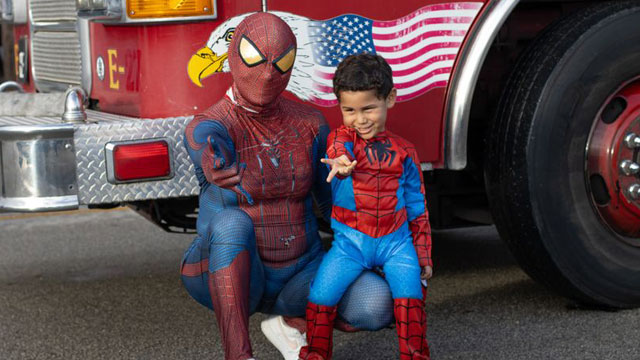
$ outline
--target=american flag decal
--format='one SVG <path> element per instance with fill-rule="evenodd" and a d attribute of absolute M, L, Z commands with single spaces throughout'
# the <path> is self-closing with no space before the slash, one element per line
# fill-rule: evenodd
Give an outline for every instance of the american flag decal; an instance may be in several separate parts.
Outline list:
<path fill-rule="evenodd" d="M 384 21 L 373 20 L 359 15 L 347 14 L 324 20 L 311 19 L 292 13 L 276 11 L 270 12 L 285 20 L 296 36 L 298 46 L 296 58 L 287 90 L 303 100 L 327 107 L 336 105 L 337 101 L 332 92 L 332 80 L 337 64 L 348 55 L 365 52 L 376 53 L 384 57 L 391 66 L 399 101 L 410 100 L 434 88 L 446 86 L 456 57 L 467 32 L 484 3 L 477 1 L 464 1 L 427 5 L 399 19 Z M 189 78 L 198 86 L 205 86 L 201 81 L 214 74 L 230 71 L 226 56 L 231 37 L 227 35 L 245 18 L 252 13 L 246 13 L 229 18 L 212 32 L 205 47 L 194 53 L 187 67 Z"/>
<path fill-rule="evenodd" d="M 399 19 L 387 21 L 378 21 L 354 14 L 347 14 L 326 20 L 309 22 L 308 33 L 314 63 L 312 75 L 312 95 L 307 100 L 322 106 L 333 106 L 338 103 L 332 91 L 332 78 L 338 63 L 348 55 L 365 52 L 379 54 L 387 60 L 393 71 L 394 84 L 398 91 L 398 101 L 410 100 L 434 88 L 446 86 L 456 57 L 467 32 L 483 4 L 479 2 L 457 2 L 452 3 L 428 5 Z"/>

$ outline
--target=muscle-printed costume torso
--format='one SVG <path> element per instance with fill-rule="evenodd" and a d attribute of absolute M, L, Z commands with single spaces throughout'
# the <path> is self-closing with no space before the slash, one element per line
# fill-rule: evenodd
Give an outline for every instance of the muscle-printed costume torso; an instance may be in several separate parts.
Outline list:
<path fill-rule="evenodd" d="M 281 94 L 289 81 L 297 49 L 295 35 L 284 21 L 269 13 L 257 13 L 247 17 L 236 27 L 229 47 L 228 60 L 234 82 L 226 96 L 206 111 L 194 117 L 185 130 L 185 144 L 196 171 L 200 187 L 197 228 L 198 234 L 185 254 L 181 267 L 182 281 L 189 294 L 201 304 L 215 311 L 227 360 L 244 360 L 253 358 L 249 334 L 249 316 L 255 311 L 288 316 L 303 316 L 309 287 L 324 254 L 312 205 L 314 199 L 325 219 L 329 217 L 331 196 L 329 184 L 324 181 L 329 171 L 319 162 L 326 149 L 326 137 L 329 130 L 320 113 L 312 108 L 283 98 Z M 351 325 L 372 330 L 385 326 L 392 320 L 387 285 L 377 274 L 365 273 L 345 297 L 345 302 L 359 305 L 344 308 L 340 315 Z"/>
<path fill-rule="evenodd" d="M 329 133 L 327 155 L 331 159 L 345 154 L 351 160 L 357 160 L 357 165 L 350 176 L 336 181 L 333 186 L 334 196 L 332 215 L 332 221 L 336 221 L 374 238 L 378 238 L 392 233 L 407 225 L 412 234 L 414 246 L 421 266 L 431 265 L 431 237 L 427 211 L 424 198 L 424 187 L 418 158 L 414 147 L 405 140 L 388 131 L 383 131 L 370 140 L 361 139 L 354 130 L 343 126 Z"/>
<path fill-rule="evenodd" d="M 241 181 L 242 188 L 251 196 L 252 204 L 245 195 L 237 195 L 237 205 L 249 215 L 255 225 L 255 235 L 259 254 L 265 265 L 277 267 L 286 266 L 300 257 L 308 249 L 307 234 L 312 229 L 311 204 L 310 190 L 315 178 L 314 151 L 318 151 L 317 146 L 308 146 L 316 143 L 321 124 L 326 126 L 321 115 L 311 108 L 302 106 L 289 100 L 280 97 L 267 116 L 253 113 L 233 103 L 233 96 L 230 92 L 223 100 L 194 119 L 187 128 L 187 139 L 191 147 L 198 148 L 206 145 L 206 138 L 197 139 L 198 129 L 203 123 L 218 122 L 224 129 L 218 129 L 219 138 L 223 138 L 225 129 L 235 149 L 226 149 L 235 153 L 237 163 L 247 165 Z M 210 170 L 210 162 L 203 162 L 203 174 Z M 204 149 L 202 157 L 208 159 L 212 150 Z"/>

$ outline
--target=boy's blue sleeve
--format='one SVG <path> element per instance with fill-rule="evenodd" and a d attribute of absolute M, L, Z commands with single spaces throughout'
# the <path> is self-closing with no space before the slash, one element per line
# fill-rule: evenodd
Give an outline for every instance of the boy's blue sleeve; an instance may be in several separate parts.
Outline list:
<path fill-rule="evenodd" d="M 407 219 L 409 223 L 409 227 L 412 234 L 413 242 L 421 267 L 428 266 L 432 266 L 431 253 L 431 230 L 428 218 L 428 213 L 426 205 L 424 185 L 419 161 L 414 149 L 408 149 L 409 154 L 404 161 L 403 166 L 403 177 L 405 177 L 405 181 L 403 181 L 405 206 L 407 213 Z"/>

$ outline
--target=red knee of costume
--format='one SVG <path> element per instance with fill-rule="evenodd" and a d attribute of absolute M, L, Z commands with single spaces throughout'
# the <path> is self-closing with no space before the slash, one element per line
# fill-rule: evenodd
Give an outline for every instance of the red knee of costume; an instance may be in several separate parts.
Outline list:
<path fill-rule="evenodd" d="M 306 309 L 307 329 L 307 341 L 308 345 L 303 347 L 300 352 L 299 358 L 303 360 L 330 360 L 332 355 L 332 346 L 333 328 L 337 306 L 327 306 L 319 305 L 309 302 Z"/>
<path fill-rule="evenodd" d="M 394 300 L 394 313 L 396 321 L 396 328 L 399 340 L 400 356 L 400 360 L 407 360 L 430 359 L 430 353 L 426 338 L 426 332 L 427 328 L 426 319 L 426 315 L 424 307 L 424 301 L 420 299 L 414 299 L 400 298 Z"/>

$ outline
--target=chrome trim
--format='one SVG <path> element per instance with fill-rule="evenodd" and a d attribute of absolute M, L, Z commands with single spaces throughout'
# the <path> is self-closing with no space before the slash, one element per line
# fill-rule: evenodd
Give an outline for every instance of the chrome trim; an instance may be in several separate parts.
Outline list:
<path fill-rule="evenodd" d="M 0 84 L 0 93 L 4 92 L 8 89 L 12 87 L 16 88 L 17 91 L 21 93 L 24 93 L 24 90 L 20 84 L 14 81 L 6 81 Z"/>
<path fill-rule="evenodd" d="M 141 182 L 149 181 L 164 180 L 170 179 L 174 177 L 173 150 L 171 146 L 171 142 L 166 138 L 154 138 L 152 139 L 110 142 L 105 145 L 105 159 L 107 174 L 107 181 L 112 184 L 121 184 Z M 153 142 L 157 142 L 158 141 L 164 141 L 167 145 L 169 153 L 170 174 L 164 177 L 145 178 L 123 181 L 116 179 L 115 174 L 114 156 L 113 151 L 117 145 L 141 144 Z"/>
<path fill-rule="evenodd" d="M 82 87 L 86 93 L 85 101 L 91 95 L 92 87 L 92 70 L 93 62 L 91 58 L 90 43 L 91 45 L 90 37 L 89 20 L 78 18 L 77 25 L 81 49 L 81 57 L 82 77 L 81 75 Z"/>
<path fill-rule="evenodd" d="M 39 125 L 35 126 L 8 126 L 0 127 L 0 175 L 0 209 L 28 211 L 71 209 L 78 207 L 75 152 L 73 142 L 74 127 L 70 125 Z"/>
<path fill-rule="evenodd" d="M 267 0 L 262 0 L 262 12 L 267 12 Z"/>
<path fill-rule="evenodd" d="M 27 140 L 37 136 L 40 138 L 53 138 L 67 136 L 71 134 L 72 136 L 74 127 L 68 124 L 44 124 L 42 125 L 33 126 L 27 125 L 3 126 L 0 127 L 0 141 L 7 140 L 15 140 L 19 139 L 23 140 Z"/>
<path fill-rule="evenodd" d="M 467 163 L 467 147 L 468 127 L 471 104 L 477 80 L 485 58 L 490 48 L 492 42 L 498 33 L 501 27 L 520 0 L 497 0 L 488 2 L 474 25 L 469 31 L 467 40 L 459 55 L 459 59 L 452 73 L 448 92 L 445 104 L 445 127 L 444 152 L 445 168 L 456 170 L 461 170 L 465 168 Z"/>
<path fill-rule="evenodd" d="M 31 34 L 38 31 L 59 32 L 77 32 L 76 22 L 66 21 L 62 21 L 60 22 L 49 22 L 31 23 Z"/>
<path fill-rule="evenodd" d="M 640 147 L 640 136 L 637 135 L 633 133 L 630 133 L 626 135 L 624 139 L 624 143 L 628 148 L 632 149 Z"/>
<path fill-rule="evenodd" d="M 45 80 L 36 80 L 36 73 L 32 70 L 34 81 L 38 90 L 45 93 L 58 92 L 64 92 L 70 88 L 73 84 L 62 83 Z"/>
<path fill-rule="evenodd" d="M 60 120 L 59 116 L 33 116 L 35 115 L 27 116 L 12 116 L 0 115 L 0 127 L 5 126 L 13 126 L 20 125 L 29 126 L 49 124 L 59 124 Z"/>
<path fill-rule="evenodd" d="M 72 195 L 68 196 L 64 196 L 32 198 L 28 197 L 20 198 L 4 198 L 0 197 L 0 209 L 8 211 L 27 211 L 31 212 L 46 211 L 69 210 L 77 209 L 79 205 L 77 195 Z"/>
<path fill-rule="evenodd" d="M 2 16 L 1 19 L 7 22 L 12 22 L 14 17 L 13 14 L 13 1 L 11 0 L 0 0 L 0 11 Z"/>
<path fill-rule="evenodd" d="M 15 24 L 26 24 L 28 19 L 28 11 L 27 0 L 12 0 L 12 22 Z"/>
<path fill-rule="evenodd" d="M 74 87 L 66 91 L 65 97 L 64 112 L 62 115 L 62 121 L 66 123 L 84 123 L 87 119 L 87 115 L 84 108 L 84 104 L 86 99 L 86 94 L 82 88 Z"/>
<path fill-rule="evenodd" d="M 624 175 L 629 176 L 635 175 L 639 173 L 640 173 L 640 165 L 630 160 L 623 160 L 619 165 L 619 169 Z"/>

